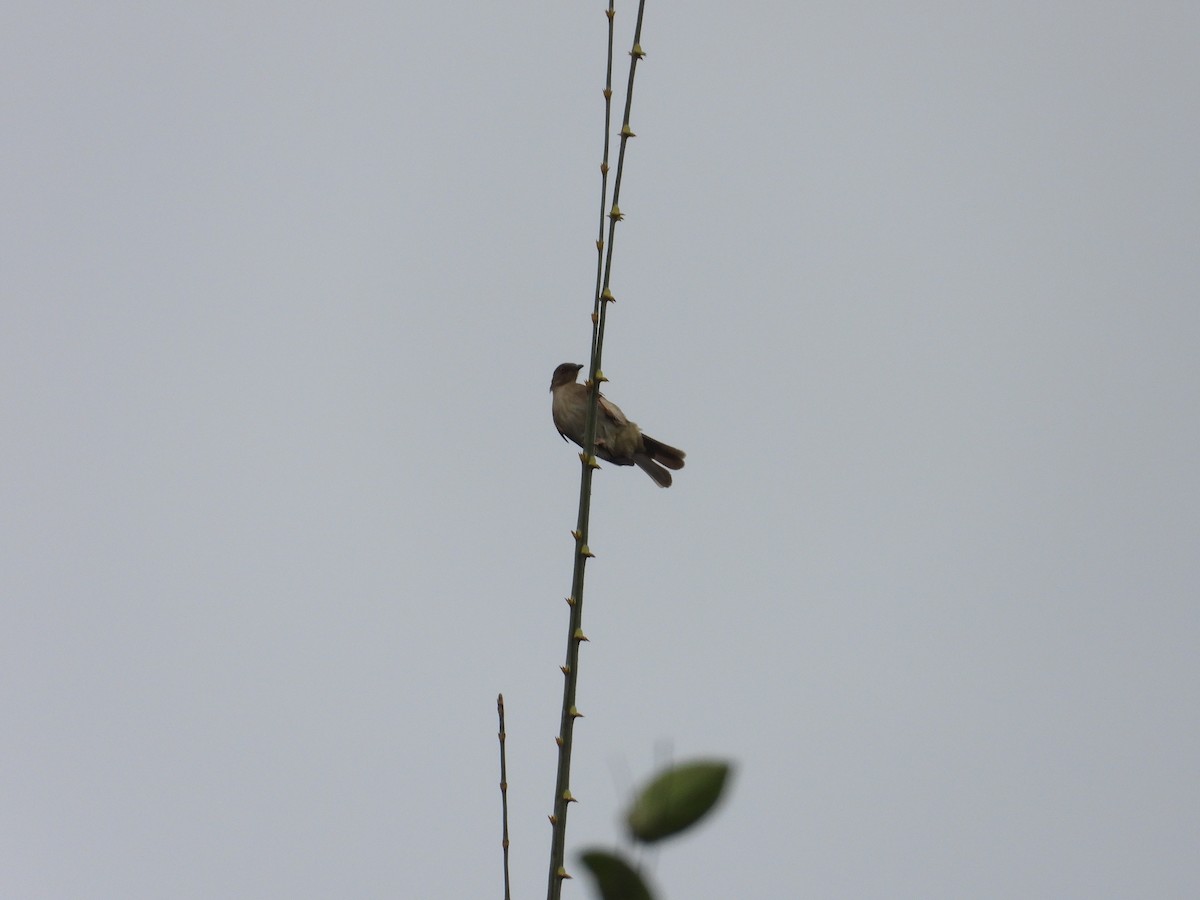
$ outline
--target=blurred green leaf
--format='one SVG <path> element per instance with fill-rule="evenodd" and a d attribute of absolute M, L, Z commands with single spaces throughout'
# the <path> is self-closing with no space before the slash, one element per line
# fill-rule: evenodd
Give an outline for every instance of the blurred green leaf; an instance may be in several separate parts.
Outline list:
<path fill-rule="evenodd" d="M 671 836 L 689 828 L 709 812 L 720 797 L 731 769 L 730 765 L 717 761 L 697 761 L 679 765 L 664 772 L 643 789 L 627 815 L 627 824 L 632 835 L 637 840 L 649 843 Z"/>
<path fill-rule="evenodd" d="M 590 850 L 580 854 L 581 860 L 591 873 L 599 889 L 602 900 L 652 900 L 652 895 L 638 873 L 620 857 L 600 850 Z"/>

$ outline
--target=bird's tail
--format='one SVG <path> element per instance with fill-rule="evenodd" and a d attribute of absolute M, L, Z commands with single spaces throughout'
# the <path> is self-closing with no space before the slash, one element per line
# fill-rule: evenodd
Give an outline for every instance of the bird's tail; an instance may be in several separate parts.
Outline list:
<path fill-rule="evenodd" d="M 656 462 L 669 469 L 677 470 L 683 468 L 686 454 L 682 451 L 642 434 L 645 453 Z"/>
<path fill-rule="evenodd" d="M 633 457 L 634 463 L 645 472 L 661 487 L 665 488 L 671 486 L 672 482 L 672 477 L 671 473 L 645 454 L 639 453 Z"/>

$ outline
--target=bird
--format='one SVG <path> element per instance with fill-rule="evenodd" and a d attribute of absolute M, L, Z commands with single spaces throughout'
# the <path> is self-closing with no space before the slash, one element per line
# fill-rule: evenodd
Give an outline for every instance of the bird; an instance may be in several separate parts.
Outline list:
<path fill-rule="evenodd" d="M 619 466 L 637 465 L 661 487 L 666 488 L 672 485 L 671 471 L 683 468 L 685 455 L 683 451 L 643 434 L 637 424 L 627 419 L 619 408 L 601 394 L 598 399 L 595 439 L 595 456 Z M 588 413 L 589 387 L 576 381 L 581 364 L 562 363 L 554 371 L 550 387 L 553 422 L 565 442 L 568 438 L 583 448 Z"/>

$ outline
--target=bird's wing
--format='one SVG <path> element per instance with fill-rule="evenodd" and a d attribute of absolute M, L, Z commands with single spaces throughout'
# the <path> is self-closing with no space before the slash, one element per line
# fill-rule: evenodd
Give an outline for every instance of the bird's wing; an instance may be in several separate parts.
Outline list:
<path fill-rule="evenodd" d="M 628 424 L 628 421 L 622 412 L 617 406 L 602 395 L 599 395 L 599 408 L 607 417 L 619 426 L 624 426 Z"/>

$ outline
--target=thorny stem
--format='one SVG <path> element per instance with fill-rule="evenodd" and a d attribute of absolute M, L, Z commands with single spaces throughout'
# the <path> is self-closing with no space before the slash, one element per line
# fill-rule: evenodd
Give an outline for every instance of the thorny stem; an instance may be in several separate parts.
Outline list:
<path fill-rule="evenodd" d="M 588 383 L 591 388 L 583 452 L 577 525 L 573 535 L 575 539 L 574 564 L 571 594 L 567 599 L 570 612 L 564 673 L 564 688 L 559 735 L 556 739 L 559 755 L 552 817 L 552 838 L 547 900 L 560 900 L 563 881 L 570 877 L 564 866 L 568 806 L 574 799 L 570 792 L 570 767 L 575 719 L 581 716 L 576 707 L 579 652 L 580 643 L 587 640 L 582 629 L 584 578 L 587 559 L 592 556 L 588 543 L 592 475 L 596 464 L 594 455 L 599 386 L 603 379 L 601 363 L 607 308 L 612 299 L 610 284 L 616 223 L 622 218 L 618 203 L 627 142 L 633 135 L 629 123 L 636 67 L 643 55 L 640 41 L 645 0 L 640 0 L 634 34 L 617 166 L 614 179 L 612 208 L 608 209 L 606 200 L 611 112 L 614 7 L 611 0 L 608 9 L 608 58 L 605 92 L 605 120 L 600 227 L 598 240 L 597 285 L 594 298 L 592 347 Z M 608 218 L 608 240 L 604 241 L 604 216 Z"/>

